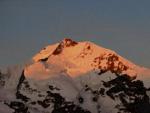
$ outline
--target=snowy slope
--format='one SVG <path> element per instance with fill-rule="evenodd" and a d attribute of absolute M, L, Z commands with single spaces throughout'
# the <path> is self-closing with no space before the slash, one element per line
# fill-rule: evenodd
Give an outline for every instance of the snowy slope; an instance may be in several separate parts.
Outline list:
<path fill-rule="evenodd" d="M 0 111 L 5 113 L 72 113 L 136 113 L 150 113 L 150 108 L 149 110 L 150 102 L 150 88 L 150 73 L 149 69 L 138 66 L 117 54 L 117 53 L 113 51 L 99 46 L 91 42 L 86 41 L 84 42 L 76 42 L 70 39 L 65 39 L 59 43 L 54 44 L 46 47 L 33 57 L 33 63 L 24 67 L 16 67 L 11 69 L 6 73 L 0 73 Z M 7 109 L 6 111 L 3 109 Z"/>
<path fill-rule="evenodd" d="M 37 79 L 42 79 L 38 75 L 40 75 L 42 71 L 43 72 L 43 76 L 42 76 L 44 79 L 48 75 L 53 75 L 53 74 L 56 69 L 56 72 L 65 70 L 71 77 L 75 77 L 93 70 L 98 71 L 114 71 L 119 74 L 121 73 L 123 74 L 127 74 L 134 77 L 135 76 L 140 75 L 143 70 L 147 70 L 144 68 L 142 68 L 138 66 L 118 55 L 118 54 L 111 50 L 98 46 L 91 42 L 75 42 L 69 39 L 64 39 L 60 44 L 56 44 L 47 47 L 39 53 L 32 58 L 35 62 L 35 63 L 26 68 L 26 69 L 25 75 L 31 77 L 37 77 Z M 37 71 L 37 68 L 41 70 Z M 55 53 L 58 51 L 57 55 Z M 71 43 L 76 43 L 74 44 Z"/>

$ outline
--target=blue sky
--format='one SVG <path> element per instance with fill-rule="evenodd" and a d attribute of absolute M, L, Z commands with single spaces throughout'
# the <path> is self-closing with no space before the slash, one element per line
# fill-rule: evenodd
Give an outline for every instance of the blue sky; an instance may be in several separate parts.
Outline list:
<path fill-rule="evenodd" d="M 105 47 L 114 50 L 122 56 L 130 60 L 139 65 L 148 67 L 150 68 L 150 17 L 150 6 L 149 8 L 150 0 L 0 0 L 0 66 L 6 66 L 10 65 L 19 64 L 27 61 L 42 48 L 47 45 L 60 41 L 65 37 L 70 37 L 75 40 L 79 41 L 88 40 Z"/>

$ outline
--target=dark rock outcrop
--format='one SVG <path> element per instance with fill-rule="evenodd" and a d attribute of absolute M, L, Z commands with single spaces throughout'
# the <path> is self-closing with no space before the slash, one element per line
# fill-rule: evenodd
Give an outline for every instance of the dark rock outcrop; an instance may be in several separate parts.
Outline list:
<path fill-rule="evenodd" d="M 55 55 L 57 55 L 61 53 L 65 47 L 69 47 L 77 45 L 78 43 L 70 39 L 66 38 L 58 45 L 58 46 L 54 51 L 52 54 Z"/>
<path fill-rule="evenodd" d="M 24 72 L 25 71 L 23 71 L 20 78 L 17 86 L 16 97 L 17 99 L 21 99 L 22 101 L 26 102 L 30 99 L 29 98 L 20 93 L 20 90 L 22 85 L 25 79 Z"/>
<path fill-rule="evenodd" d="M 123 73 L 122 72 L 127 70 L 129 67 L 124 64 L 120 61 L 118 56 L 114 54 L 110 54 L 112 53 L 108 54 L 105 54 L 95 58 L 92 64 L 90 65 L 95 69 L 99 69 L 100 71 L 98 74 L 100 75 L 108 71 L 111 71 L 112 73 L 119 74 L 119 75 Z M 104 59 L 106 63 L 106 66 L 103 67 L 102 63 L 103 61 Z"/>
<path fill-rule="evenodd" d="M 118 98 L 121 102 L 121 104 L 116 106 L 120 111 L 120 113 L 150 113 L 150 100 L 148 95 L 147 94 L 148 89 L 144 87 L 144 85 L 142 81 L 138 80 L 133 80 L 127 75 L 121 75 L 123 76 L 118 76 L 114 79 L 107 82 L 104 82 L 103 84 L 108 90 L 107 89 L 106 93 L 109 97 L 115 101 Z"/>

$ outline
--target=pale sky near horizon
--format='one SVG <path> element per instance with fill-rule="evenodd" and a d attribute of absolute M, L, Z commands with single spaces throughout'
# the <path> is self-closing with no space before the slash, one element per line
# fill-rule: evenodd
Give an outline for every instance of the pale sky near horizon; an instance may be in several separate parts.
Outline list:
<path fill-rule="evenodd" d="M 82 41 L 86 40 L 91 41 L 101 46 L 111 49 L 115 51 L 122 56 L 128 59 L 136 64 L 150 68 L 150 6 L 149 8 L 150 2 L 149 0 L 0 0 L 0 66 L 7 66 L 16 64 L 20 64 L 29 60 L 32 56 L 38 52 L 47 45 L 61 41 L 65 37 L 70 37 L 77 41 Z"/>

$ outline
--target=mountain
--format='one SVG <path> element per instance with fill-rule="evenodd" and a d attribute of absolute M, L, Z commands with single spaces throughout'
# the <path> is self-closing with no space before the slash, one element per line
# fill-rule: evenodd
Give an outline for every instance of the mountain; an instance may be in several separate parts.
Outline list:
<path fill-rule="evenodd" d="M 0 72 L 0 112 L 5 113 L 150 113 L 150 82 L 150 70 L 146 68 L 138 66 L 126 59 L 122 57 L 115 52 L 111 50 L 101 47 L 91 42 L 86 41 L 82 42 L 76 42 L 70 39 L 65 39 L 58 43 L 47 46 L 32 58 L 33 62 L 26 66 L 22 66 L 14 67 L 5 72 Z"/>

